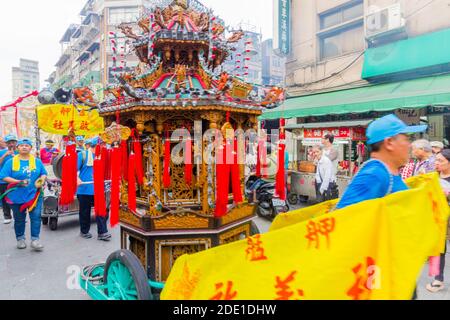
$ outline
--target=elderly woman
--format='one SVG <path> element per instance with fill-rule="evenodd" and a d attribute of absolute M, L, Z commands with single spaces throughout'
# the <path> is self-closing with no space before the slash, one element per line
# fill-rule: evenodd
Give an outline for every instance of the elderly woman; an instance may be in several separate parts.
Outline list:
<path fill-rule="evenodd" d="M 450 183 L 450 149 L 444 149 L 441 153 L 436 156 L 436 168 L 440 175 L 441 180 L 443 180 L 442 184 L 446 183 Z M 440 258 L 440 275 L 436 276 L 434 281 L 426 286 L 427 290 L 434 293 L 444 290 L 444 274 L 446 254 L 445 253 L 447 250 L 447 245 L 445 251 Z M 444 190 L 448 198 L 450 194 L 450 190 Z"/>
<path fill-rule="evenodd" d="M 414 171 L 414 176 L 433 172 L 436 170 L 435 165 L 435 160 L 436 158 L 432 151 L 432 147 L 429 141 L 421 139 L 423 140 L 417 140 L 412 143 L 412 154 L 418 161 Z"/>
<path fill-rule="evenodd" d="M 28 212 L 30 218 L 31 232 L 31 248 L 37 251 L 41 251 L 44 247 L 40 242 L 41 216 L 42 202 L 41 189 L 46 179 L 47 173 L 41 161 L 33 156 L 31 152 L 33 145 L 30 139 L 21 139 L 17 144 L 19 154 L 6 162 L 0 173 L 0 179 L 9 184 L 6 196 L 8 201 L 11 205 L 15 221 L 15 231 L 18 249 L 24 249 L 28 246 L 25 241 L 25 233 L 26 217 Z"/>

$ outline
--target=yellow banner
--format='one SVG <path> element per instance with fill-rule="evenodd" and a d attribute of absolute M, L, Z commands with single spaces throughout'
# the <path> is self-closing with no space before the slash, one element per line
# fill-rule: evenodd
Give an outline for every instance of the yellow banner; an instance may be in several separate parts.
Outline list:
<path fill-rule="evenodd" d="M 332 211 L 333 203 L 327 203 L 279 216 L 268 233 L 192 255 L 184 255 L 177 260 L 161 296 L 163 300 L 285 300 L 410 300 L 421 272 L 428 257 L 437 255 L 443 251 L 449 208 L 440 186 L 437 174 L 431 174 L 408 180 L 411 190 L 394 194 L 385 198 L 365 202 L 340 210 Z"/>
<path fill-rule="evenodd" d="M 44 105 L 37 108 L 39 128 L 48 133 L 63 135 L 67 135 L 73 120 L 73 123 L 76 135 L 82 135 L 87 137 L 91 137 L 103 132 L 104 130 L 104 121 L 99 115 L 98 110 L 93 110 L 89 111 L 90 107 L 85 107 L 79 106 L 76 108 L 70 105 L 55 104 L 57 105 Z"/>

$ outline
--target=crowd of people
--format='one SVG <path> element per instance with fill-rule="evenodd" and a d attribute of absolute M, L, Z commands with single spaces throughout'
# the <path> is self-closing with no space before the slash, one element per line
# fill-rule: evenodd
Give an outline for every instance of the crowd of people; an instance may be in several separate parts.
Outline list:
<path fill-rule="evenodd" d="M 28 215 L 30 223 L 31 239 L 30 247 L 36 251 L 42 251 L 44 247 L 40 239 L 42 221 L 41 217 L 43 205 L 43 191 L 47 178 L 48 173 L 46 167 L 51 165 L 57 156 L 61 153 L 59 149 L 55 147 L 55 141 L 47 140 L 44 146 L 36 156 L 32 153 L 33 143 L 30 139 L 24 138 L 20 139 L 14 135 L 8 135 L 0 140 L 0 193 L 5 225 L 11 224 L 14 220 L 14 229 L 17 242 L 17 248 L 22 250 L 27 248 L 25 233 L 26 220 Z M 87 140 L 80 135 L 76 140 L 78 156 L 78 182 L 77 197 L 79 205 L 80 236 L 85 239 L 89 239 L 93 237 L 90 232 L 92 211 L 94 203 L 93 167 L 95 148 L 99 142 L 98 137 Z M 112 237 L 108 231 L 107 222 L 108 218 L 96 217 L 98 236 L 98 240 L 105 241 L 110 241 Z"/>

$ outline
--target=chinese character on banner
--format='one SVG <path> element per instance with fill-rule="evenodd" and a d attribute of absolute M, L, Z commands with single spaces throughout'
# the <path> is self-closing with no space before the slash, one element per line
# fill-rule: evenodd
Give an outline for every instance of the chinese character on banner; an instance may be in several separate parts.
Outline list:
<path fill-rule="evenodd" d="M 307 226 L 307 233 L 306 237 L 309 241 L 308 246 L 308 250 L 311 246 L 311 244 L 315 243 L 315 248 L 320 250 L 320 236 L 324 236 L 327 241 L 327 247 L 330 248 L 330 236 L 329 238 L 330 233 L 334 232 L 336 223 L 335 222 L 335 218 L 328 218 L 320 220 L 318 223 L 311 221 Z"/>
<path fill-rule="evenodd" d="M 294 271 L 284 280 L 283 281 L 280 277 L 276 277 L 276 283 L 275 287 L 278 291 L 276 292 L 277 296 L 275 300 L 283 301 L 292 300 L 299 300 L 299 297 L 304 297 L 304 293 L 303 290 L 297 289 L 291 289 L 290 285 L 294 280 L 295 282 L 295 276 L 297 272 L 298 271 Z"/>
<path fill-rule="evenodd" d="M 90 124 L 86 121 L 82 121 L 80 125 L 80 130 L 87 131 L 89 131 L 88 125 Z"/>
<path fill-rule="evenodd" d="M 319 130 L 314 130 L 314 137 L 317 137 L 322 138 L 322 130 L 318 129 Z"/>
<path fill-rule="evenodd" d="M 80 110 L 79 115 L 81 117 L 87 116 L 86 115 L 86 111 L 84 110 Z"/>
<path fill-rule="evenodd" d="M 69 108 L 63 107 L 60 112 L 62 116 L 68 116 L 70 114 L 71 110 L 71 108 Z"/>
<path fill-rule="evenodd" d="M 53 128 L 57 130 L 62 130 L 63 128 L 63 124 L 61 120 L 55 120 L 53 124 Z"/>
<path fill-rule="evenodd" d="M 352 300 L 366 300 L 370 298 L 371 291 L 380 287 L 379 282 L 379 277 L 380 275 L 376 266 L 376 263 L 374 259 L 370 257 L 366 257 L 366 264 L 361 263 L 354 267 L 352 271 L 355 277 L 355 282 L 346 294 L 354 299 Z"/>
<path fill-rule="evenodd" d="M 247 257 L 250 261 L 258 261 L 267 260 L 267 257 L 265 256 L 264 249 L 262 246 L 261 235 L 256 235 L 256 236 L 248 238 L 248 247 L 246 251 Z"/>
<path fill-rule="evenodd" d="M 227 285 L 225 292 L 223 292 L 224 288 L 224 283 L 220 283 L 216 284 L 216 291 L 218 291 L 216 295 L 209 299 L 212 300 L 217 300 L 215 301 L 224 300 L 226 301 L 233 300 L 237 297 L 237 292 L 233 290 L 233 282 L 228 280 Z"/>

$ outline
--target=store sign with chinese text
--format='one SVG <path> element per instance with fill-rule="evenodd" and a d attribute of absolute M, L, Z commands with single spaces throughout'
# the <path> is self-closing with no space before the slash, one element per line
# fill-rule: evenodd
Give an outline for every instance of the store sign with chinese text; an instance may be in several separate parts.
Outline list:
<path fill-rule="evenodd" d="M 361 127 L 349 128 L 344 127 L 342 128 L 338 128 L 308 129 L 304 129 L 303 139 L 321 139 L 325 137 L 325 136 L 329 134 L 334 136 L 336 140 L 366 140 L 365 128 Z"/>
<path fill-rule="evenodd" d="M 291 50 L 291 0 L 275 0 L 275 10 L 274 14 L 275 26 L 274 45 L 274 49 L 280 54 L 285 56 L 289 54 Z"/>

